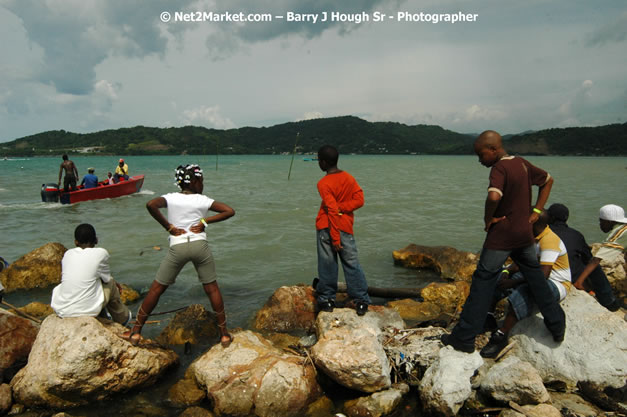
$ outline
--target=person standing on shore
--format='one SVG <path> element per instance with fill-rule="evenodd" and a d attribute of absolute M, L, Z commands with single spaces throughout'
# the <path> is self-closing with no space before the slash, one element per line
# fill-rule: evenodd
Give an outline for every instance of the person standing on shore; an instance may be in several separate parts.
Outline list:
<path fill-rule="evenodd" d="M 338 278 L 338 255 L 341 260 L 349 297 L 354 300 L 357 314 L 361 316 L 367 312 L 370 303 L 365 276 L 358 259 L 356 243 L 353 234 L 354 211 L 363 206 L 364 202 L 363 192 L 356 180 L 348 173 L 337 168 L 337 163 L 339 156 L 337 149 L 329 145 L 323 145 L 318 152 L 319 168 L 327 173 L 318 183 L 317 187 L 322 200 L 316 220 L 318 267 L 319 281 L 316 288 L 318 306 L 320 311 L 332 311 L 335 306 Z"/>
<path fill-rule="evenodd" d="M 225 349 L 233 340 L 226 327 L 226 315 L 222 296 L 218 285 L 214 260 L 207 239 L 206 228 L 208 224 L 223 221 L 233 216 L 236 212 L 227 205 L 203 195 L 203 173 L 198 165 L 180 165 L 175 172 L 175 179 L 181 191 L 167 194 L 150 200 L 146 206 L 150 214 L 169 234 L 169 251 L 163 260 L 147 295 L 138 311 L 135 324 L 132 329 L 122 334 L 122 338 L 136 346 L 141 340 L 141 330 L 148 317 L 169 285 L 173 284 L 179 272 L 188 262 L 192 262 L 198 274 L 199 279 L 216 315 L 221 336 L 220 342 Z M 167 208 L 167 218 L 160 212 L 161 208 Z M 216 212 L 217 214 L 207 217 L 208 211 Z"/>
<path fill-rule="evenodd" d="M 519 157 L 509 156 L 503 147 L 501 137 L 497 132 L 488 130 L 480 134 L 474 145 L 474 149 L 482 165 L 490 168 L 488 195 L 485 203 L 484 218 L 485 230 L 487 234 L 477 267 L 472 278 L 470 293 L 464 305 L 459 321 L 450 334 L 442 335 L 441 342 L 457 350 L 469 353 L 474 352 L 475 337 L 483 330 L 486 318 L 503 265 L 509 256 L 515 261 L 527 282 L 530 291 L 544 318 L 544 322 L 556 342 L 562 342 L 565 334 L 565 315 L 558 301 L 553 296 L 548 283 L 540 267 L 535 251 L 532 224 L 536 222 L 548 199 L 554 180 L 548 173 Z M 532 200 L 532 184 L 539 187 L 538 199 L 532 210 L 530 208 Z"/>
<path fill-rule="evenodd" d="M 60 166 L 58 178 L 58 186 L 60 187 L 63 171 L 65 171 L 63 191 L 69 191 L 73 191 L 77 189 L 76 185 L 78 177 L 78 171 L 76 166 L 73 161 L 69 160 L 67 154 L 63 154 L 62 157 L 63 161 Z"/>

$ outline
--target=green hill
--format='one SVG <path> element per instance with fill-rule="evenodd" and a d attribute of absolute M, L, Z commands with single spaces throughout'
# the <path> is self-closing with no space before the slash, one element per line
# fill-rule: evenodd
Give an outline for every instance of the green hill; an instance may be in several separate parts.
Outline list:
<path fill-rule="evenodd" d="M 173 154 L 215 154 L 217 149 L 222 154 L 278 154 L 292 151 L 297 139 L 299 153 L 315 153 L 320 145 L 327 143 L 336 145 L 341 153 L 376 154 L 471 154 L 474 137 L 430 125 L 417 125 L 411 126 L 394 122 L 369 122 L 353 116 L 344 116 L 286 123 L 262 128 L 246 127 L 237 129 L 221 130 L 192 126 L 173 128 L 157 128 L 140 126 L 82 134 L 61 130 L 44 132 L 5 143 L 0 144 L 0 155 L 15 156 L 30 156 L 80 152 L 98 154 L 146 155 Z M 575 155 L 627 155 L 627 123 L 590 128 L 552 129 L 509 137 L 506 142 L 508 151 L 512 153 Z"/>

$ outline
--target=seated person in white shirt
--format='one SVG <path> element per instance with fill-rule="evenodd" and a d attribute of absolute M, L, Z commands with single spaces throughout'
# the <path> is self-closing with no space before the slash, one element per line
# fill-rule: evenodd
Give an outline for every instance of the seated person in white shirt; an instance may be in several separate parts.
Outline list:
<path fill-rule="evenodd" d="M 105 309 L 114 321 L 124 325 L 128 323 L 132 316 L 130 311 L 120 300 L 121 287 L 113 280 L 108 263 L 109 255 L 106 249 L 95 247 L 98 242 L 94 227 L 89 224 L 81 224 L 75 228 L 75 247 L 66 251 L 62 260 L 62 275 L 61 284 L 54 288 L 52 295 L 51 306 L 58 316 L 64 318 L 68 317 L 97 316 Z"/>

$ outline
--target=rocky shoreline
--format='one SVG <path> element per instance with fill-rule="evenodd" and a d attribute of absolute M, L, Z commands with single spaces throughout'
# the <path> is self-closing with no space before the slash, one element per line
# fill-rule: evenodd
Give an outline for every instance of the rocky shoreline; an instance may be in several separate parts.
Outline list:
<path fill-rule="evenodd" d="M 627 413 L 627 325 L 624 308 L 612 314 L 587 293 L 573 290 L 562 303 L 567 316 L 567 339 L 558 346 L 546 331 L 539 315 L 519 322 L 513 330 L 509 349 L 495 360 L 482 358 L 477 351 L 468 355 L 443 346 L 438 338 L 454 324 L 469 291 L 469 284 L 477 255 L 450 248 L 411 245 L 393 253 L 395 263 L 406 267 L 434 269 L 446 282 L 432 283 L 420 290 L 420 298 L 389 301 L 385 306 L 375 305 L 361 318 L 350 308 L 337 308 L 332 312 L 316 313 L 314 288 L 305 284 L 278 288 L 255 316 L 252 330 L 234 330 L 235 341 L 226 349 L 217 344 L 198 354 L 163 399 L 154 399 L 165 408 L 144 415 L 218 416 L 332 416 L 338 413 L 348 416 L 420 415 L 567 416 L 615 416 Z M 166 382 L 180 361 L 173 347 L 204 345 L 218 338 L 214 315 L 196 304 L 176 314 L 155 341 L 144 339 L 136 348 L 118 337 L 124 327 L 104 319 L 91 317 L 60 319 L 45 305 L 39 303 L 20 308 L 29 315 L 43 318 L 41 324 L 0 308 L 0 415 L 47 416 L 71 416 L 76 407 L 103 404 Z M 8 291 L 49 286 L 60 282 L 60 261 L 66 248 L 53 242 L 24 256 L 0 274 L 0 279 Z M 625 305 L 625 263 L 603 266 L 617 295 Z M 122 296 L 130 302 L 140 296 L 127 287 Z M 487 343 L 487 334 L 477 338 L 477 349 Z"/>

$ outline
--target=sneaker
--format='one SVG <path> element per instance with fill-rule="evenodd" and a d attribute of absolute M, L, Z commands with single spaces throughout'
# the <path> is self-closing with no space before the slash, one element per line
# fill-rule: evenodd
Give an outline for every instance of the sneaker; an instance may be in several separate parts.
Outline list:
<path fill-rule="evenodd" d="M 618 299 L 614 299 L 614 301 L 609 304 L 605 306 L 610 312 L 616 312 L 620 307 L 620 301 L 619 303 Z M 0 299 L 1 301 L 1 296 Z"/>
<path fill-rule="evenodd" d="M 324 311 L 325 312 L 332 312 L 335 307 L 335 303 L 334 300 L 328 300 L 324 301 L 318 302 L 318 308 L 320 312 Z"/>
<path fill-rule="evenodd" d="M 504 333 L 498 330 L 493 332 L 487 345 L 480 351 L 480 355 L 485 358 L 492 358 L 496 357 L 501 350 L 508 344 L 508 337 Z"/>
<path fill-rule="evenodd" d="M 474 344 L 469 344 L 459 341 L 456 337 L 451 334 L 443 334 L 440 339 L 444 346 L 452 346 L 455 350 L 467 353 L 472 353 L 475 351 Z"/>
<path fill-rule="evenodd" d="M 358 316 L 362 316 L 365 315 L 368 310 L 368 304 L 367 304 L 363 302 L 358 302 L 356 305 L 356 311 Z"/>

